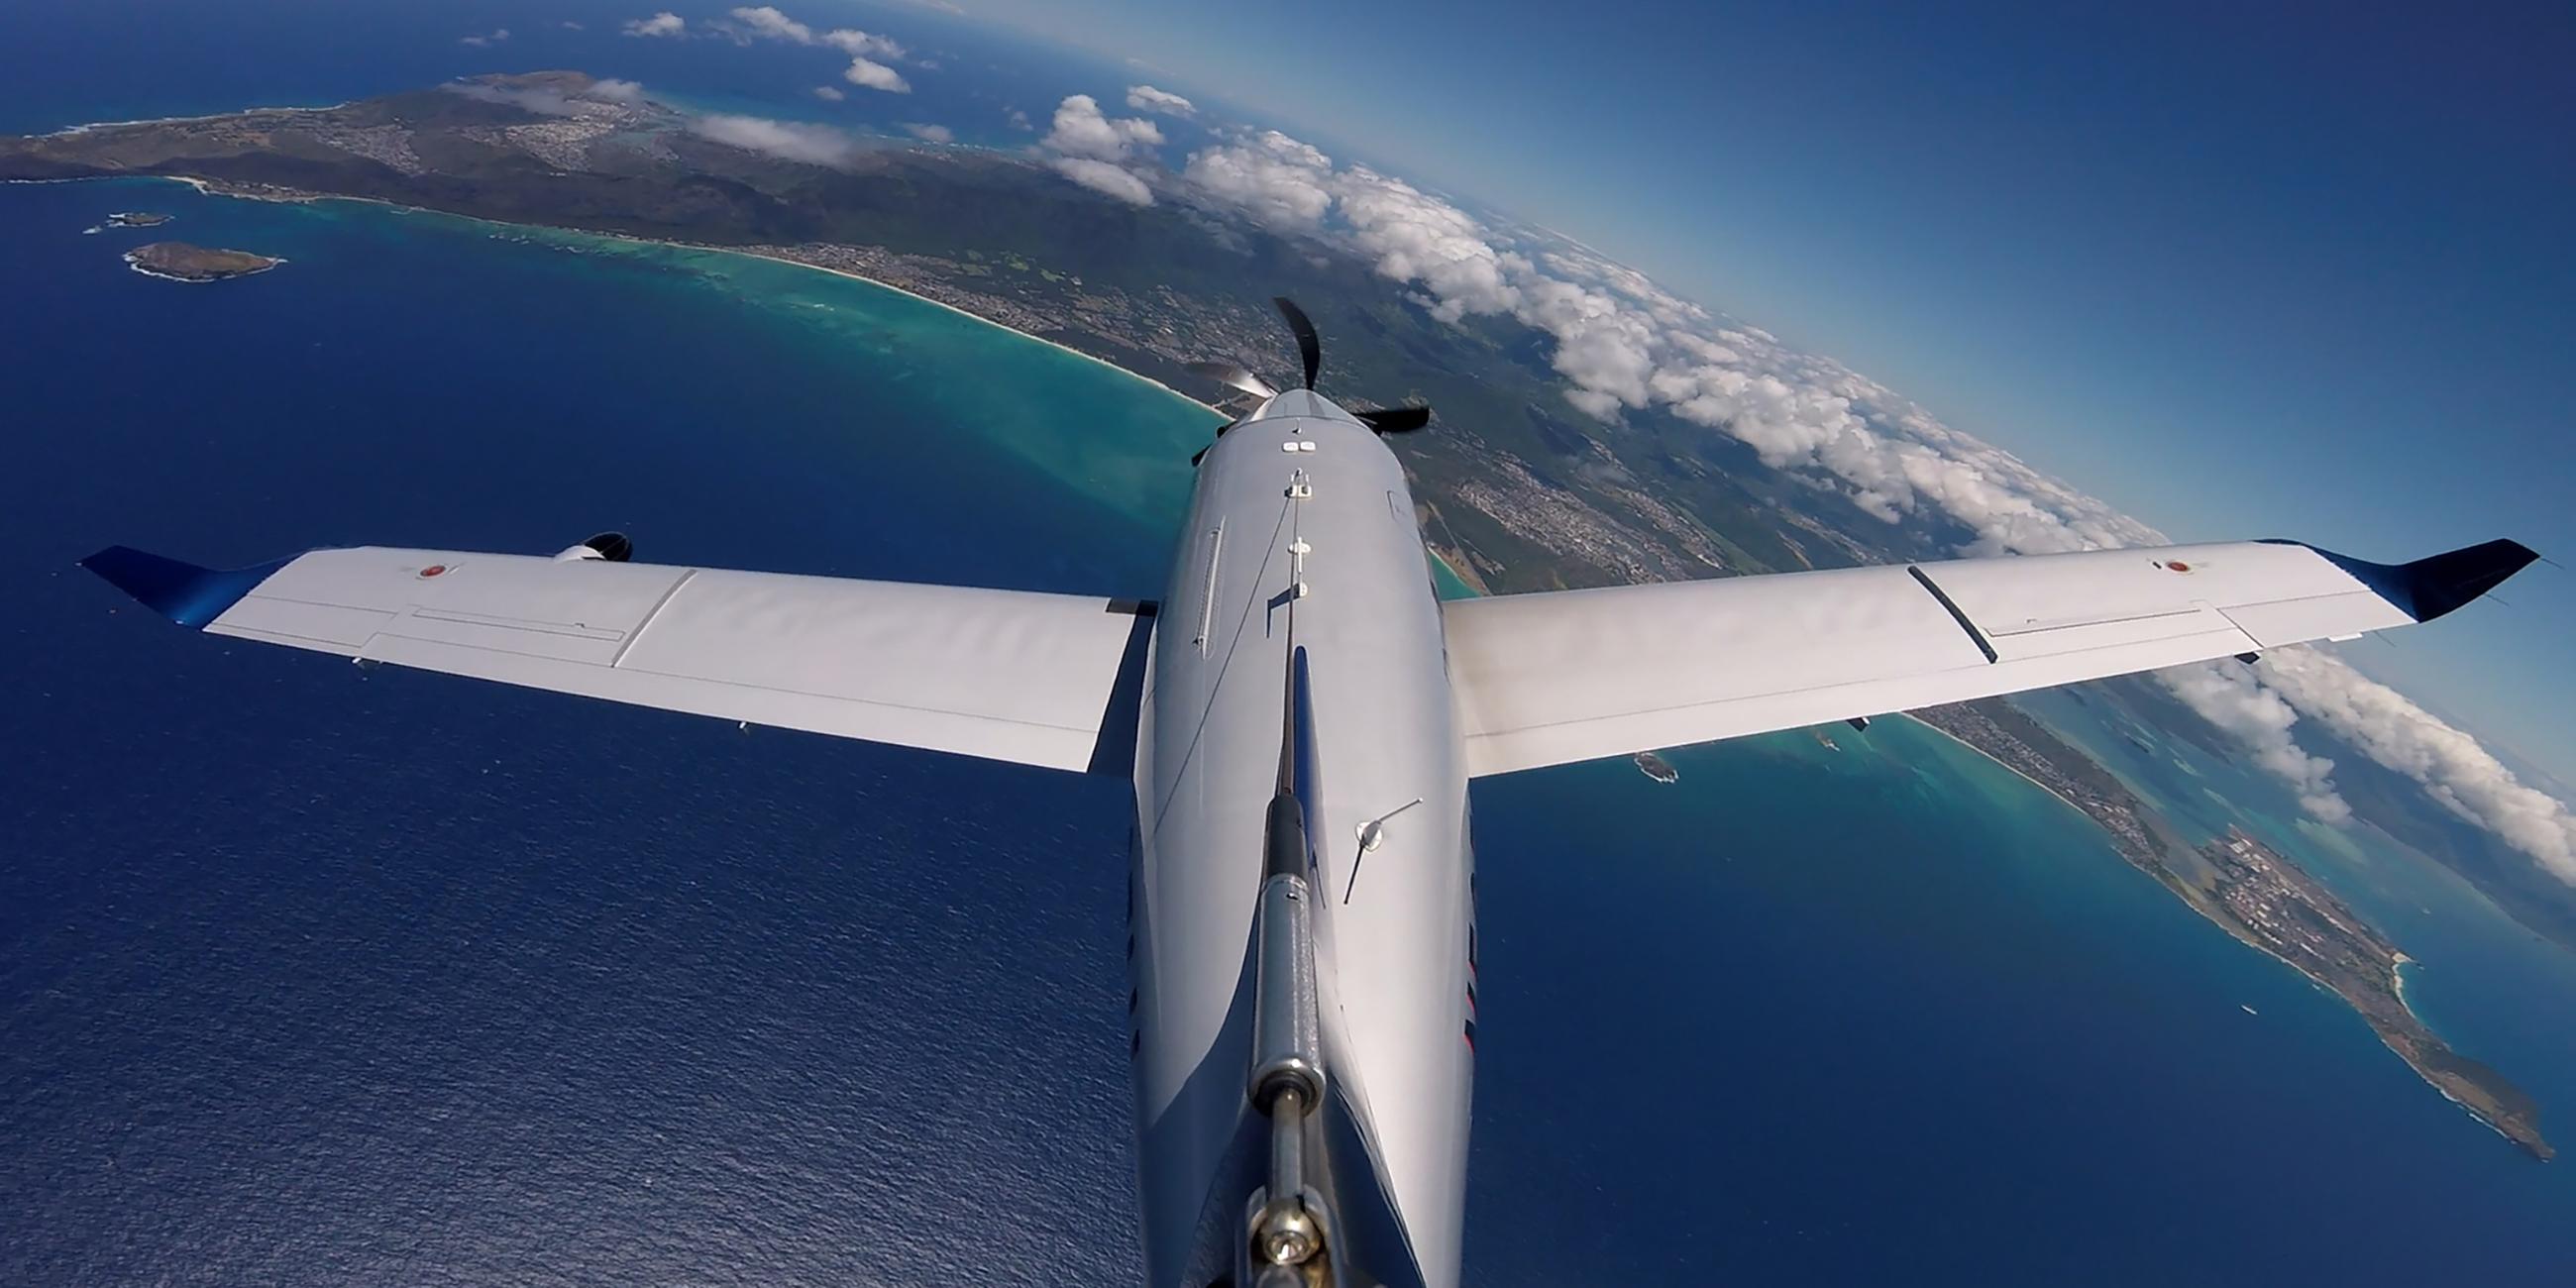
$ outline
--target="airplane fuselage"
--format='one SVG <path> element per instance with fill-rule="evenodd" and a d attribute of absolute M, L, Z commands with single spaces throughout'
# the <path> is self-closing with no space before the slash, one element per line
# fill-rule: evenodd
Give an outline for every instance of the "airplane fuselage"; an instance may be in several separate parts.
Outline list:
<path fill-rule="evenodd" d="M 1292 649 L 1305 655 L 1311 768 L 1301 792 L 1312 859 L 1315 977 L 1325 1073 L 1363 1148 L 1337 1166 L 1371 1171 L 1424 1283 L 1457 1282 L 1473 1061 L 1473 885 L 1464 760 L 1447 678 L 1441 618 L 1404 471 L 1372 430 L 1321 396 L 1290 390 L 1235 424 L 1205 457 L 1157 621 L 1136 762 L 1137 827 L 1131 893 L 1134 1073 L 1149 1283 L 1197 1287 L 1229 1271 L 1218 1263 L 1240 1234 L 1260 1115 L 1247 1096 L 1254 986 L 1255 903 L 1263 883 L 1265 817 L 1280 771 Z"/>

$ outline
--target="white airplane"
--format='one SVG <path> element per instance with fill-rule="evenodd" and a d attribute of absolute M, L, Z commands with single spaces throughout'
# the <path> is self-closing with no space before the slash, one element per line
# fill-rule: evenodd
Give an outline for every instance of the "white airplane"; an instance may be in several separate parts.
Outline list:
<path fill-rule="evenodd" d="M 1425 423 L 1419 407 L 1352 413 L 1313 392 L 1320 347 L 1304 315 L 1280 300 L 1300 342 L 1305 387 L 1276 392 L 1238 368 L 1220 375 L 1260 400 L 1204 453 L 1167 587 L 1159 602 L 636 564 L 626 537 L 606 533 L 549 557 L 378 547 L 325 549 L 238 571 L 211 570 L 117 546 L 83 564 L 178 623 L 223 635 L 707 716 L 1132 780 L 1136 807 L 1130 893 L 1131 1042 L 1147 1281 L 1156 1288 L 1457 1285 L 1476 1029 L 1475 887 L 1466 784 L 1473 777 L 1889 713 L 2430 621 L 2474 600 L 2537 557 L 2504 539 L 2388 567 L 2277 540 L 1911 564 L 1438 602 L 1403 469 L 1378 436 Z"/>

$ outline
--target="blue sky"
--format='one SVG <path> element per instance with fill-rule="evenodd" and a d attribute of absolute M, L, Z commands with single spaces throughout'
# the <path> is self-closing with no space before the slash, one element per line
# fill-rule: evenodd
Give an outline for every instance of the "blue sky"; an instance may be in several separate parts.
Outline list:
<path fill-rule="evenodd" d="M 1147 65 L 1140 77 L 1251 108 L 1313 138 L 1582 239 L 1696 299 L 1836 358 L 2183 539 L 2282 534 L 2389 560 L 2506 534 L 2561 556 L 2576 550 L 2576 427 L 2560 404 L 2575 372 L 2567 320 L 2576 313 L 2576 8 L 2365 14 L 2350 6 L 1962 7 L 1695 4 L 1610 0 L 1591 5 L 1310 2 L 1253 17 L 1170 0 L 973 0 L 972 13 Z M 2543 566 L 2460 620 L 2347 655 L 2565 779 L 2576 777 L 2564 640 L 2576 637 L 2576 581 Z"/>

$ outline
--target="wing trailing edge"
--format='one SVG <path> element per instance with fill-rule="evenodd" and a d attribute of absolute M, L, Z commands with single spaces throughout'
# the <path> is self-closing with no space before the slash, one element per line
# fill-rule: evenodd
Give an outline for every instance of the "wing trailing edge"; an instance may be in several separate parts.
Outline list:
<path fill-rule="evenodd" d="M 221 571 L 118 545 L 81 561 L 84 567 L 176 623 L 221 635 L 642 706 L 1045 767 L 1123 777 L 1132 774 L 1137 723 L 1155 612 L 1148 601 L 651 565 L 600 558 L 555 558 L 376 547 L 320 550 L 253 567 Z"/>
<path fill-rule="evenodd" d="M 1814 725 L 2260 652 L 2281 645 L 2351 636 L 2441 618 L 2488 592 L 2539 556 L 2518 542 L 2497 540 L 2395 565 L 2374 564 L 2291 542 L 2252 542 L 1921 563 L 1468 599 L 1442 605 L 1454 698 L 1471 775 L 1485 775 Z"/>

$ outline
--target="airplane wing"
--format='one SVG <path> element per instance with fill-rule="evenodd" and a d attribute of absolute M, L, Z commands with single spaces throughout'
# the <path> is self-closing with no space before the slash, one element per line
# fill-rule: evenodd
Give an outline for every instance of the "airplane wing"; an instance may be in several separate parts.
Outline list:
<path fill-rule="evenodd" d="M 110 547 L 82 564 L 173 620 L 211 633 L 700 715 L 1069 770 L 1131 774 L 1136 702 L 1142 686 L 1154 606 L 1129 600 L 557 558 L 376 547 L 320 550 L 255 568 L 218 572 L 124 547 Z"/>
<path fill-rule="evenodd" d="M 2219 658 L 2434 619 L 2476 598 L 2538 557 L 2516 542 L 2498 540 L 2401 565 L 2377 565 L 2290 542 L 2250 542 L 1925 563 L 1456 600 L 1443 605 L 1451 678 L 1471 775 L 1479 776 L 1881 714 Z"/>

